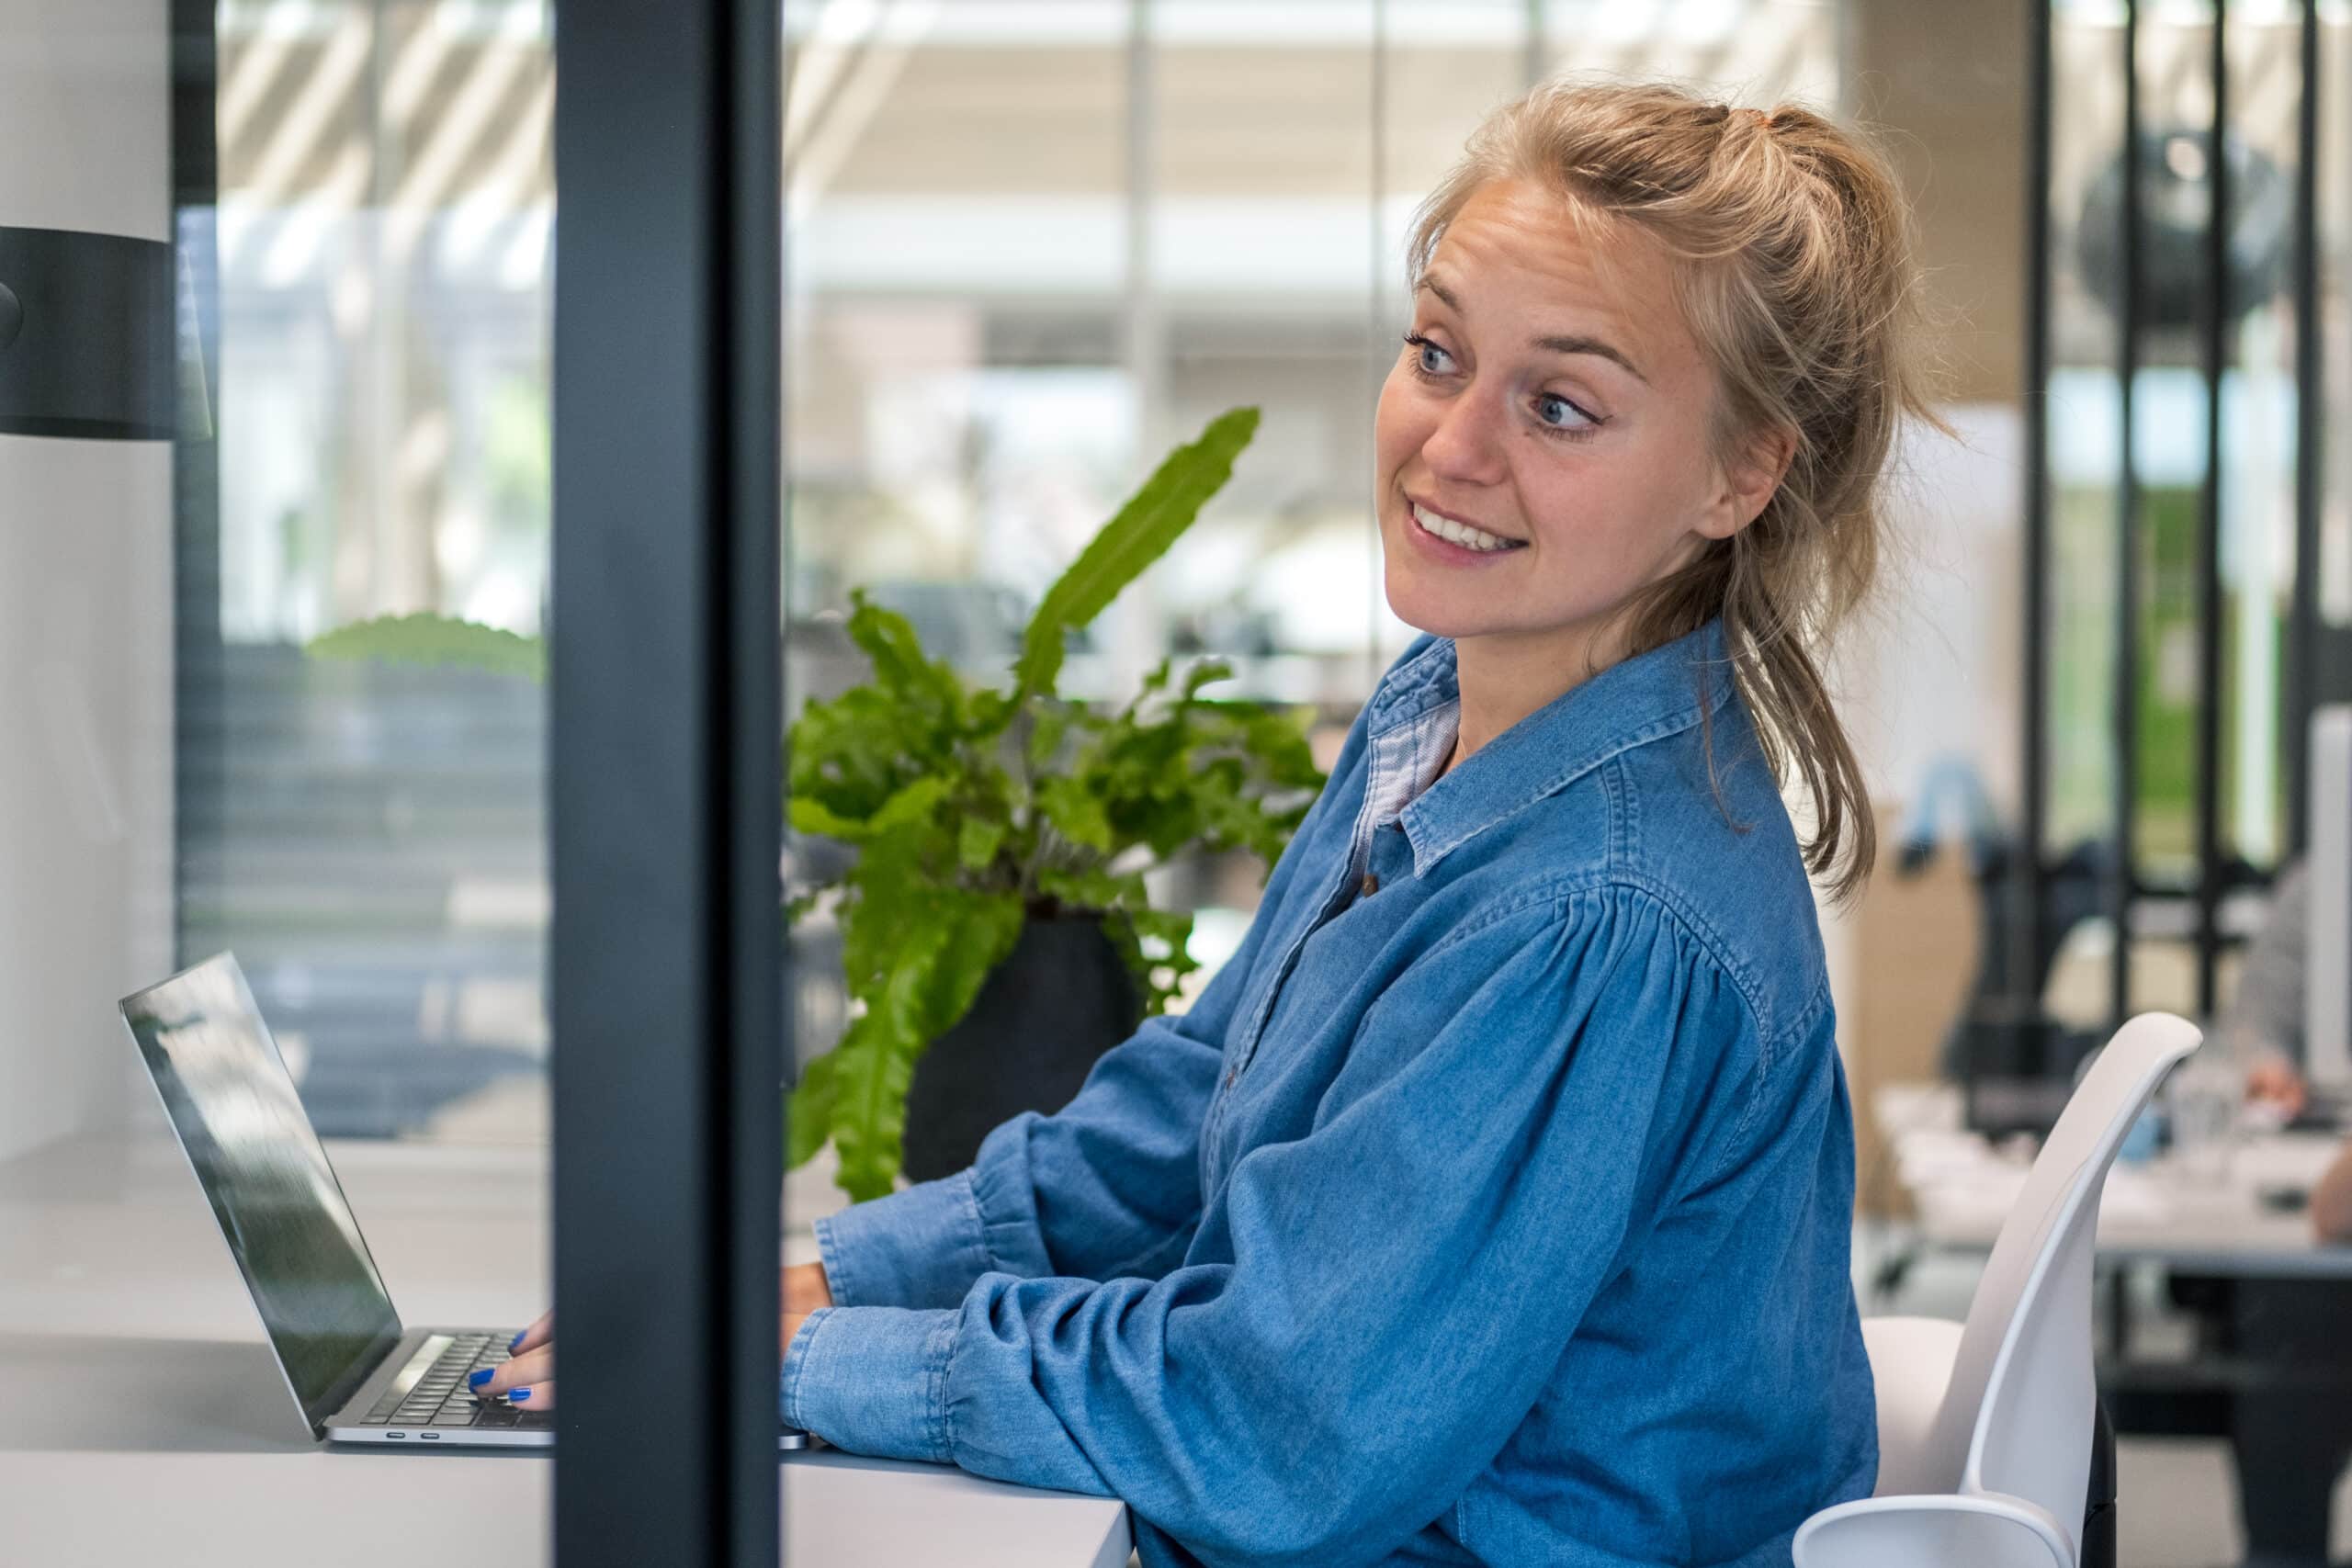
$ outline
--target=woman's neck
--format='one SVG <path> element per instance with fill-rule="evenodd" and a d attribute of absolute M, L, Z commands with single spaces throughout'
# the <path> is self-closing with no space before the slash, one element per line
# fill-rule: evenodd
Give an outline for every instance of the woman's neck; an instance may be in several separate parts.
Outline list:
<path fill-rule="evenodd" d="M 1623 633 L 1616 626 L 1580 622 L 1535 633 L 1497 633 L 1455 638 L 1460 720 L 1454 750 L 1445 768 L 1446 773 L 1514 725 L 1554 701 L 1622 657 Z"/>

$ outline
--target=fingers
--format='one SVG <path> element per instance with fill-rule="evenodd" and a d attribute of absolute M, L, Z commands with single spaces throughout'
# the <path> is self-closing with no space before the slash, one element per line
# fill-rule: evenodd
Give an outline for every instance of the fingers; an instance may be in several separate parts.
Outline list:
<path fill-rule="evenodd" d="M 555 1313 L 553 1308 L 548 1308 L 510 1344 L 510 1351 L 516 1353 L 547 1344 L 551 1340 Z"/>
<path fill-rule="evenodd" d="M 515 1389 L 510 1396 L 510 1403 L 517 1407 L 535 1411 L 551 1409 L 555 1403 L 555 1382 L 551 1380 Z"/>
<path fill-rule="evenodd" d="M 475 1372 L 468 1382 L 477 1397 L 485 1401 L 505 1397 L 512 1391 L 526 1387 L 532 1388 L 535 1407 L 539 1399 L 537 1389 L 553 1378 L 556 1354 L 550 1343 L 517 1354 L 500 1365 Z"/>

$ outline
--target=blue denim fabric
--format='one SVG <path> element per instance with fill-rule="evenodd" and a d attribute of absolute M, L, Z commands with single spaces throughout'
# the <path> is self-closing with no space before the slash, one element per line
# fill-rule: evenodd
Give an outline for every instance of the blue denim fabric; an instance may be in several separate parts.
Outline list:
<path fill-rule="evenodd" d="M 1394 739 L 1458 697 L 1452 642 L 1422 636 L 1394 663 L 1352 727 L 1324 792 L 1278 863 L 1246 940 L 1186 1014 L 1146 1021 L 1056 1116 L 1024 1113 L 991 1132 L 971 1169 L 820 1219 L 816 1232 L 837 1304 L 811 1314 L 786 1350 L 782 1414 L 848 1450 L 955 1463 L 986 1477 L 1124 1498 L 1145 1564 L 1787 1564 L 1792 1530 L 1814 1509 L 1870 1494 L 1877 1469 L 1873 1395 L 1848 1272 L 1854 1145 L 1815 915 L 1796 841 L 1710 626 L 1590 678 L 1464 759 L 1371 836 L 1374 892 L 1361 895 L 1348 863 L 1376 754 L 1418 755 Z"/>

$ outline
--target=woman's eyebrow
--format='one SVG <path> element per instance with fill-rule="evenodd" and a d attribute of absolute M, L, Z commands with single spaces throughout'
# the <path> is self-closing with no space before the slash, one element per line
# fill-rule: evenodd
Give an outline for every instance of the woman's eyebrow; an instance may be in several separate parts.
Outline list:
<path fill-rule="evenodd" d="M 1529 341 L 1531 346 L 1539 350 L 1567 355 L 1589 355 L 1605 358 L 1616 363 L 1645 386 L 1650 384 L 1646 376 L 1623 354 L 1603 340 L 1578 334 L 1539 336 Z M 1432 276 L 1424 275 L 1417 287 L 1428 290 L 1456 313 L 1465 314 L 1458 298 L 1451 289 Z"/>

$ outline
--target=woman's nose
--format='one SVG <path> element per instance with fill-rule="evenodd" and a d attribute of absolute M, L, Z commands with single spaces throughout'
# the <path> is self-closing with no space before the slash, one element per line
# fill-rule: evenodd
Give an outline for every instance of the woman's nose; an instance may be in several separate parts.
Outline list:
<path fill-rule="evenodd" d="M 1422 447 L 1422 459 L 1437 477 L 1472 484 L 1492 483 L 1500 477 L 1502 464 L 1501 443 L 1502 412 L 1490 399 L 1475 390 L 1450 400 Z"/>

